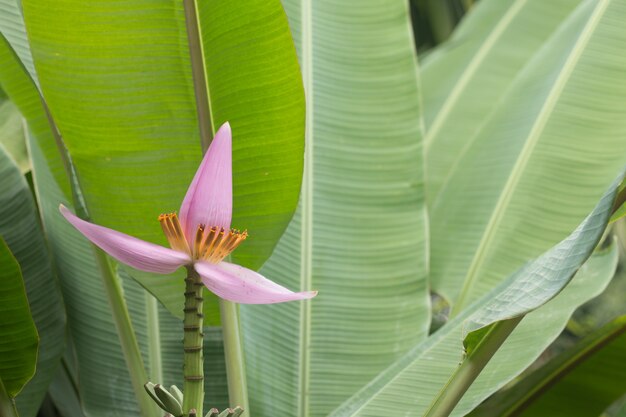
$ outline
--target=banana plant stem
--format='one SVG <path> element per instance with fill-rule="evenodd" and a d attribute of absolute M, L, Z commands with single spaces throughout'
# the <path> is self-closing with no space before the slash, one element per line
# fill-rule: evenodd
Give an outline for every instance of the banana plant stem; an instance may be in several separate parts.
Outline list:
<path fill-rule="evenodd" d="M 198 274 L 192 266 L 187 268 L 188 273 L 186 280 L 184 314 L 184 337 L 183 341 L 184 349 L 184 384 L 183 411 L 185 416 L 189 415 L 189 410 L 196 409 L 196 415 L 201 417 L 203 413 L 204 389 L 203 352 L 203 299 L 202 292 L 203 284 Z"/>
<path fill-rule="evenodd" d="M 239 406 L 244 409 L 244 416 L 249 416 L 249 409 L 245 371 L 242 343 L 238 315 L 238 305 L 226 300 L 220 299 L 220 309 L 225 357 L 228 385 L 229 397 L 229 401 L 232 407 Z"/>
<path fill-rule="evenodd" d="M 146 393 L 143 385 L 149 380 L 144 365 L 143 360 L 124 298 L 120 280 L 114 272 L 106 254 L 98 248 L 94 247 L 94 251 L 100 268 L 104 286 L 113 316 L 114 321 L 130 376 L 132 385 L 140 410 L 141 416 L 146 417 L 152 417 L 159 414 L 159 410 Z"/>
<path fill-rule="evenodd" d="M 524 316 L 515 318 L 499 322 L 494 325 L 477 345 L 464 359 L 439 393 L 427 412 L 424 417 L 448 417 L 452 412 L 463 396 L 493 356 L 516 327 Z"/>

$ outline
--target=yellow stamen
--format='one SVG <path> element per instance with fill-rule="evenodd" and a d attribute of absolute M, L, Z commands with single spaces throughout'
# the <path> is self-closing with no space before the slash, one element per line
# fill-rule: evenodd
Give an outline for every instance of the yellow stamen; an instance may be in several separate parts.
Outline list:
<path fill-rule="evenodd" d="M 204 225 L 199 225 L 196 232 L 196 236 L 194 242 L 194 258 L 199 258 L 200 254 L 201 254 L 200 249 L 201 251 L 201 244 L 203 240 L 204 236 L 204 232 L 205 228 Z"/>
<path fill-rule="evenodd" d="M 176 213 L 170 213 L 168 214 L 161 214 L 158 219 L 172 249 L 189 253 L 189 247 L 182 231 L 182 229 Z"/>
<path fill-rule="evenodd" d="M 242 232 L 234 229 L 228 231 L 214 226 L 209 228 L 202 225 L 198 225 L 193 243 L 193 250 L 189 247 L 176 213 L 161 214 L 158 219 L 171 247 L 176 250 L 182 251 L 190 254 L 193 259 L 204 260 L 213 263 L 219 263 L 242 243 L 246 239 L 248 235 L 247 231 Z"/>
<path fill-rule="evenodd" d="M 213 263 L 218 263 L 231 253 L 247 236 L 247 232 L 241 233 L 235 230 L 231 230 L 227 232 L 222 229 L 218 232 L 216 227 L 210 229 L 210 231 L 207 237 L 203 243 L 203 247 L 200 251 L 201 255 L 200 259 Z"/>
<path fill-rule="evenodd" d="M 212 227 L 206 235 L 204 242 L 202 244 L 201 254 L 200 259 L 205 259 L 208 253 L 212 251 L 216 243 L 219 238 L 219 233 L 216 227 Z"/>

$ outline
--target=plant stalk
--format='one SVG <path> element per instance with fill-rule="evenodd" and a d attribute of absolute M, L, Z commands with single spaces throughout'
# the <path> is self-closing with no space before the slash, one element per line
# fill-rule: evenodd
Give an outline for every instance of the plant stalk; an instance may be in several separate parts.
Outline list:
<path fill-rule="evenodd" d="M 186 417 L 191 409 L 195 409 L 198 416 L 203 416 L 204 387 L 203 352 L 203 298 L 202 294 L 203 284 L 198 274 L 193 267 L 187 267 L 188 274 L 185 280 L 186 285 L 185 292 L 184 319 L 184 387 L 183 392 L 184 394 L 183 411 Z"/>
<path fill-rule="evenodd" d="M 160 338 L 160 323 L 158 305 L 158 300 L 147 291 L 145 291 L 145 296 L 147 323 L 147 328 L 149 348 L 149 356 L 148 360 L 150 372 L 151 381 L 163 382 L 162 358 Z"/>
<path fill-rule="evenodd" d="M 192 71 L 192 75 L 200 135 L 203 152 L 207 150 L 213 138 L 213 124 L 210 101 L 209 86 L 206 73 L 204 51 L 203 47 L 196 0 L 183 0 L 185 15 L 185 20 L 187 31 Z"/>
<path fill-rule="evenodd" d="M 238 308 L 237 304 L 220 298 L 220 309 L 227 376 L 229 396 L 229 401 L 232 407 L 239 406 L 244 409 L 244 415 L 249 415 L 249 409 L 244 361 L 240 329 L 238 315 Z"/>
<path fill-rule="evenodd" d="M 493 356 L 520 322 L 524 316 L 520 316 L 512 319 L 498 322 L 493 326 L 479 343 L 457 368 L 446 384 L 439 393 L 427 412 L 424 417 L 448 417 L 452 412 L 463 396 Z"/>
<path fill-rule="evenodd" d="M 149 397 L 145 392 L 144 385 L 148 380 L 142 357 L 123 294 L 120 281 L 112 269 L 111 265 L 106 254 L 101 250 L 94 246 L 94 250 L 100 270 L 108 300 L 110 304 L 113 317 L 125 359 L 129 372 L 133 388 L 139 407 L 141 415 L 145 417 L 152 417 L 159 414 L 159 408 Z"/>

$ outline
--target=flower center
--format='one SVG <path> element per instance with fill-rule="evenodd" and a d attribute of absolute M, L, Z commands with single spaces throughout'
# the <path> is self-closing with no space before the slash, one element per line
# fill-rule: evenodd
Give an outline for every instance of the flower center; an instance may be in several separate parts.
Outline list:
<path fill-rule="evenodd" d="M 193 248 L 190 248 L 187 240 L 184 235 L 178 218 L 176 213 L 160 214 L 159 221 L 172 249 L 189 253 L 194 260 L 203 260 L 212 263 L 218 263 L 238 247 L 248 236 L 247 231 L 241 232 L 235 229 L 227 230 L 213 226 L 208 228 L 203 225 L 198 226 L 193 243 Z"/>

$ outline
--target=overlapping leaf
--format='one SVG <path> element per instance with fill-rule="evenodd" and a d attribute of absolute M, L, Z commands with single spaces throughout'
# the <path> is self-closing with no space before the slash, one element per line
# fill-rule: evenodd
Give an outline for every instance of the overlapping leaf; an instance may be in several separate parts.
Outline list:
<path fill-rule="evenodd" d="M 3 320 L 0 326 L 0 380 L 9 396 L 14 397 L 22 388 L 27 381 L 34 375 L 37 358 L 38 338 L 37 331 L 30 310 L 19 265 L 11 253 L 4 240 L 0 236 L 0 309 Z"/>
<path fill-rule="evenodd" d="M 622 0 L 585 1 L 577 8 L 519 74 L 490 117 L 463 149 L 452 147 L 448 151 L 459 155 L 458 161 L 450 170 L 447 181 L 431 204 L 432 255 L 431 260 L 433 289 L 442 294 L 454 304 L 453 313 L 458 314 L 470 303 L 489 291 L 529 259 L 534 258 L 567 235 L 592 207 L 600 194 L 626 162 L 626 119 L 622 116 L 626 111 L 626 58 L 620 45 L 626 42 L 626 33 L 617 17 L 626 13 L 626 3 Z"/>
<path fill-rule="evenodd" d="M 36 325 L 40 340 L 36 374 L 24 388 L 17 399 L 18 409 L 22 417 L 35 416 L 46 392 L 63 352 L 65 331 L 65 314 L 61 295 L 38 217 L 38 213 L 29 186 L 19 169 L 0 147 L 0 234 L 19 263 L 23 277 L 31 312 Z M 15 393 L 12 387 L 9 392 Z"/>
<path fill-rule="evenodd" d="M 616 248 L 599 252 L 562 292 L 551 301 L 546 302 L 566 284 L 596 246 L 609 219 L 615 196 L 615 184 L 582 224 L 566 239 L 536 260 L 511 276 L 508 280 L 474 303 L 384 372 L 332 414 L 333 417 L 360 416 L 377 416 L 382 412 L 412 416 L 424 416 L 448 385 L 465 354 L 461 341 L 472 331 L 479 330 L 495 322 L 526 314 L 529 310 L 540 307 L 528 314 L 472 385 L 451 415 L 464 416 L 489 395 L 532 363 L 564 326 L 574 309 L 602 291 L 613 276 L 617 260 Z M 466 339 L 467 350 L 475 349 L 470 339 Z"/>
<path fill-rule="evenodd" d="M 487 416 L 564 417 L 583 417 L 600 414 L 612 403 L 626 393 L 624 382 L 626 378 L 626 368 L 624 358 L 626 354 L 626 317 L 623 316 L 612 321 L 552 359 L 505 390 L 496 394 L 472 413 L 472 417 Z"/>
<path fill-rule="evenodd" d="M 463 155 L 463 151 L 478 133 L 491 112 L 499 106 L 500 100 L 520 72 L 565 19 L 582 0 L 560 0 L 547 2 L 542 0 L 481 0 L 470 11 L 455 31 L 451 39 L 435 49 L 425 58 L 422 71 L 424 107 L 424 120 L 426 128 L 425 142 L 428 164 L 427 176 L 428 184 L 427 190 L 428 202 L 431 207 Z"/>
<path fill-rule="evenodd" d="M 16 53 L 24 67 L 36 85 L 38 85 L 38 79 L 34 67 L 34 65 L 28 41 L 28 37 L 23 22 L 24 20 L 20 0 L 0 0 L 0 32 L 5 38 L 10 46 Z"/>

